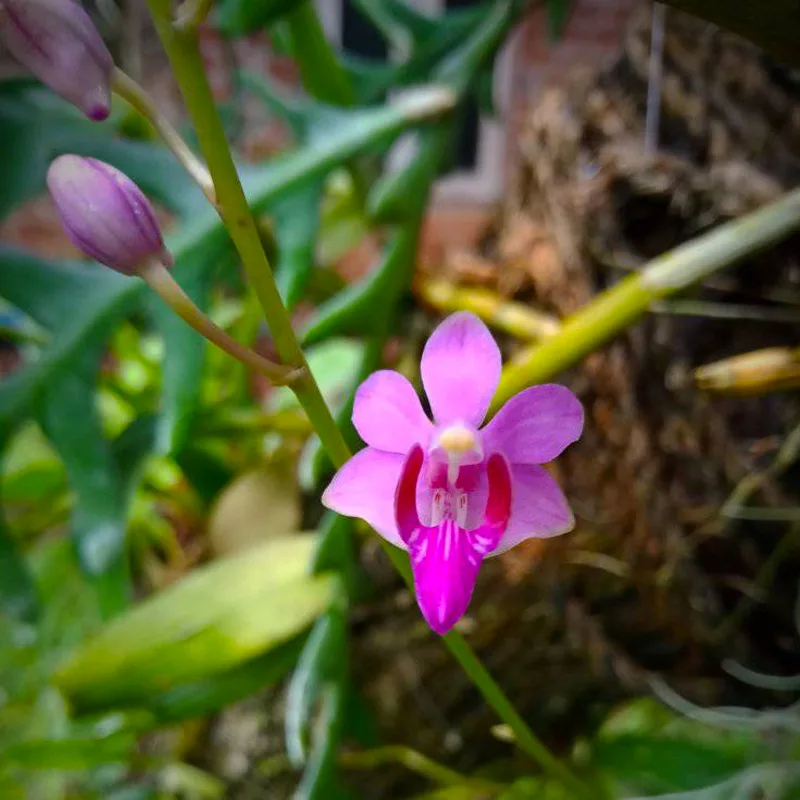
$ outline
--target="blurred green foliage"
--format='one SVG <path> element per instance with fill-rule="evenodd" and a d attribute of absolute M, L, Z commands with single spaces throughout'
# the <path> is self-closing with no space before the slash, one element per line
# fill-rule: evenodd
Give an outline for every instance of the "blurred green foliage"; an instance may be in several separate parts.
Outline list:
<path fill-rule="evenodd" d="M 186 762 L 179 745 L 152 754 L 143 744 L 152 732 L 211 714 L 289 675 L 285 722 L 287 753 L 299 779 L 298 799 L 347 797 L 338 760 L 343 741 L 374 746 L 378 736 L 349 672 L 348 608 L 364 586 L 357 570 L 352 522 L 328 513 L 313 534 L 282 529 L 278 519 L 306 519 L 296 491 L 275 491 L 268 499 L 275 513 L 255 513 L 255 543 L 242 553 L 231 535 L 223 499 L 247 475 L 296 469 L 301 490 L 315 495 L 331 466 L 291 393 L 279 389 L 262 400 L 242 366 L 210 347 L 137 281 L 82 262 L 44 257 L 32 251 L 1 247 L 0 296 L 14 313 L 5 328 L 20 364 L 3 377 L 0 392 L 0 797 L 13 799 L 222 797 L 224 786 Z M 514 0 L 478 3 L 433 20 L 398 0 L 360 0 L 359 9 L 404 56 L 391 62 L 372 62 L 320 48 L 309 5 L 290 0 L 220 0 L 213 18 L 228 37 L 265 28 L 296 60 L 310 97 L 286 94 L 258 75 L 242 74 L 240 85 L 286 123 L 296 140 L 288 151 L 266 164 L 241 167 L 242 179 L 252 207 L 275 243 L 279 285 L 286 305 L 314 304 L 303 333 L 311 369 L 343 427 L 348 428 L 354 388 L 378 366 L 412 276 L 422 218 L 433 181 L 446 169 L 459 114 L 422 124 L 403 102 L 386 102 L 390 92 L 428 82 L 448 88 L 460 103 L 473 95 L 489 110 L 495 54 L 526 3 Z M 52 158 L 67 151 L 103 159 L 129 174 L 166 212 L 175 277 L 197 304 L 237 339 L 253 343 L 262 333 L 257 308 L 241 284 L 235 254 L 221 223 L 193 183 L 128 108 L 103 124 L 91 124 L 31 81 L 0 82 L 0 218 L 44 192 L 44 174 Z M 604 794 L 621 797 L 660 792 L 700 798 L 770 758 L 765 731 L 717 732 L 642 701 L 615 715 L 573 758 Z M 383 249 L 369 276 L 345 288 L 330 267 L 368 232 L 376 236 Z M 564 798 L 563 790 L 533 775 L 503 775 L 498 799 Z M 399 135 L 414 136 L 417 156 L 401 170 L 385 170 L 388 150 Z M 487 796 L 466 780 L 425 795 L 444 800 Z M 553 31 L 560 32 L 568 5 L 548 2 Z"/>

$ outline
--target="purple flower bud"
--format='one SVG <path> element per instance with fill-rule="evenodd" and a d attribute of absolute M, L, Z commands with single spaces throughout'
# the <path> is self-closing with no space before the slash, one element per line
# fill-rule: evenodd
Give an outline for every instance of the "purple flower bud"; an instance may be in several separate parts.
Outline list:
<path fill-rule="evenodd" d="M 125 274 L 137 274 L 137 268 L 154 258 L 166 264 L 173 262 L 165 248 L 160 229 L 152 207 L 140 189 L 127 176 L 104 162 L 74 155 L 62 155 L 53 162 L 48 170 L 47 183 L 67 234 L 75 246 L 97 261 Z"/>
<path fill-rule="evenodd" d="M 0 0 L 0 39 L 15 57 L 46 85 L 78 107 L 90 118 L 98 121 L 106 118 L 110 111 L 110 96 L 109 81 L 113 66 L 113 59 L 88 14 L 73 0 Z"/>

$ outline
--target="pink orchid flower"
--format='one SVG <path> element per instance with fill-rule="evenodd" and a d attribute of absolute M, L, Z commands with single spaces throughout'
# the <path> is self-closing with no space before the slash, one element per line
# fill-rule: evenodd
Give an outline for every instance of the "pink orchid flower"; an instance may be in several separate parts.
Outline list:
<path fill-rule="evenodd" d="M 421 362 L 421 377 L 435 422 L 429 420 L 411 383 L 398 373 L 387 369 L 374 373 L 359 387 L 354 401 L 353 423 L 367 446 L 348 461 L 337 473 L 321 499 L 327 507 L 343 515 L 363 519 L 392 544 L 409 551 L 419 608 L 433 631 L 446 633 L 467 611 L 483 558 L 503 552 L 529 538 L 555 536 L 571 530 L 575 520 L 560 488 L 541 464 L 551 461 L 580 436 L 583 425 L 583 407 L 571 391 L 560 385 L 536 385 L 512 397 L 485 427 L 481 427 L 500 378 L 501 354 L 487 327 L 471 313 L 459 312 L 442 321 L 425 345 Z"/>

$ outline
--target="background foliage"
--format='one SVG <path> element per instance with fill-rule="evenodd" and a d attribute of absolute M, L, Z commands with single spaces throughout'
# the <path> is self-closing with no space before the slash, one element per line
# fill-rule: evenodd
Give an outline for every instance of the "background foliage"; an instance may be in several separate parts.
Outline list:
<path fill-rule="evenodd" d="M 452 773 L 401 747 L 381 748 L 349 670 L 348 610 L 370 588 L 358 567 L 352 522 L 319 512 L 315 498 L 333 468 L 291 393 L 276 390 L 263 401 L 243 368 L 211 348 L 136 281 L 76 260 L 53 259 L 18 247 L 1 246 L 0 265 L 3 329 L 13 363 L 0 385 L 0 495 L 0 794 L 11 799 L 217 797 L 225 792 L 218 779 L 188 763 L 197 720 L 288 677 L 285 705 L 286 768 L 297 773 L 299 798 L 350 797 L 342 774 L 351 748 L 350 768 L 398 760 L 439 785 L 429 798 L 557 798 L 569 796 L 527 766 L 474 776 Z M 364 0 L 359 6 L 391 44 L 405 43 L 403 59 L 374 64 L 321 47 L 312 6 L 290 0 L 223 0 L 212 19 L 228 37 L 265 29 L 296 59 L 307 94 L 290 96 L 258 75 L 241 74 L 241 85 L 292 130 L 294 147 L 268 162 L 240 166 L 247 197 L 268 233 L 286 306 L 314 305 L 302 333 L 312 371 L 352 442 L 349 414 L 356 385 L 379 366 L 388 339 L 401 323 L 431 183 L 446 170 L 460 118 L 457 113 L 422 121 L 409 104 L 389 98 L 402 89 L 430 82 L 489 108 L 495 55 L 524 9 L 522 1 L 496 0 L 430 20 L 397 0 Z M 168 245 L 176 258 L 175 277 L 202 309 L 239 339 L 253 342 L 260 334 L 258 309 L 240 281 L 237 259 L 224 227 L 195 186 L 130 109 L 122 107 L 103 125 L 91 124 L 31 80 L 6 80 L 0 86 L 0 216 L 10 216 L 43 192 L 45 171 L 52 159 L 65 151 L 97 157 L 127 172 L 159 205 L 169 219 Z M 781 716 L 727 711 L 693 720 L 647 700 L 622 708 L 565 756 L 602 793 L 621 798 L 660 794 L 686 798 L 793 795 L 798 719 L 794 710 Z M 345 287 L 329 267 L 335 258 L 368 231 L 379 235 L 383 251 L 367 278 Z M 387 170 L 387 152 L 401 135 L 414 136 L 417 157 L 399 171 Z M 560 32 L 567 6 L 554 0 L 548 4 L 553 36 Z"/>

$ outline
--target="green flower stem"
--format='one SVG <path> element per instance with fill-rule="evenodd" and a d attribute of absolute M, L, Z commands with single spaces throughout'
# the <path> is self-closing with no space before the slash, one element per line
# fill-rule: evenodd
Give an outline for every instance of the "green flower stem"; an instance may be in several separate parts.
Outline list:
<path fill-rule="evenodd" d="M 205 20 L 209 13 L 213 4 L 213 0 L 184 0 L 177 10 L 174 23 L 175 27 L 180 30 L 198 26 Z"/>
<path fill-rule="evenodd" d="M 310 373 L 303 353 L 293 332 L 290 315 L 283 304 L 259 236 L 259 232 L 242 187 L 208 81 L 194 28 L 178 30 L 172 25 L 170 0 L 147 0 L 157 30 L 171 63 L 174 75 L 181 91 L 214 183 L 218 209 L 241 260 L 249 281 L 262 307 L 278 352 L 286 364 L 304 370 L 304 375 L 291 386 L 334 462 L 343 463 L 349 456 L 349 452 L 317 385 Z"/>
<path fill-rule="evenodd" d="M 477 687 L 488 704 L 508 726 L 514 735 L 515 743 L 526 754 L 550 777 L 569 789 L 573 798 L 587 800 L 598 800 L 597 792 L 586 785 L 566 766 L 556 758 L 532 731 L 463 637 L 454 630 L 442 637 L 445 644 L 472 682 Z M 380 540 L 384 550 L 409 587 L 413 588 L 413 579 L 407 554 L 382 539 Z"/>
<path fill-rule="evenodd" d="M 507 399 L 528 386 L 548 380 L 562 370 L 571 366 L 625 329 L 648 311 L 654 303 L 682 290 L 719 270 L 764 249 L 800 228 L 800 189 L 793 191 L 771 204 L 743 217 L 727 223 L 649 262 L 646 266 L 595 298 L 566 320 L 560 330 L 539 344 L 526 348 L 504 368 L 500 384 L 493 400 L 492 411 L 496 411 Z"/>
<path fill-rule="evenodd" d="M 291 43 L 292 55 L 298 65 L 303 85 L 312 96 L 330 105 L 343 106 L 351 106 L 354 102 L 354 93 L 348 76 L 342 67 L 328 41 L 311 0 L 307 0 L 286 15 Z"/>
<path fill-rule="evenodd" d="M 190 176 L 195 181 L 212 204 L 216 203 L 213 182 L 206 166 L 198 159 L 178 132 L 164 117 L 144 88 L 119 68 L 115 68 L 112 74 L 112 86 L 114 93 L 125 100 L 149 122 L 167 145 Z"/>
<path fill-rule="evenodd" d="M 204 337 L 237 360 L 263 374 L 275 385 L 289 385 L 302 378 L 304 372 L 302 368 L 283 366 L 270 361 L 243 345 L 209 319 L 191 300 L 162 263 L 153 261 L 142 269 L 139 274 L 155 293 L 180 317 Z"/>
<path fill-rule="evenodd" d="M 411 771 L 416 773 L 441 786 L 459 786 L 491 793 L 495 793 L 503 789 L 506 785 L 484 779 L 463 775 L 447 767 L 408 747 L 394 745 L 359 751 L 342 753 L 339 758 L 339 764 L 348 769 L 370 769 L 379 768 L 386 764 L 399 764 Z"/>
<path fill-rule="evenodd" d="M 293 366 L 305 368 L 306 372 L 292 387 L 335 466 L 340 467 L 350 458 L 350 451 L 307 366 L 303 353 L 292 328 L 290 316 L 281 300 L 268 261 L 261 245 L 258 230 L 244 194 L 207 79 L 194 32 L 190 30 L 175 30 L 170 17 L 170 0 L 147 0 L 158 32 L 170 60 L 214 182 L 219 210 L 263 309 L 277 348 L 283 360 Z M 577 796 L 594 797 L 591 792 L 547 751 L 514 710 L 512 704 L 459 635 L 452 632 L 447 638 L 448 647 L 487 700 L 514 732 L 519 745 L 552 777 L 571 786 L 578 792 Z M 411 580 L 407 555 L 385 542 L 385 549 L 406 580 Z"/>

